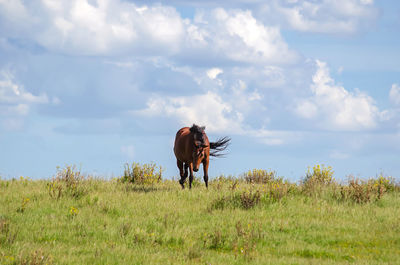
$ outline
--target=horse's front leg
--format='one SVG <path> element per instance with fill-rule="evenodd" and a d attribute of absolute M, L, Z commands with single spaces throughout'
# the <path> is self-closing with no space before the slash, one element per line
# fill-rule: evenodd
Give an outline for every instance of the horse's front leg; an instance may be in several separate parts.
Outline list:
<path fill-rule="evenodd" d="M 207 158 L 205 159 L 204 159 L 203 163 L 204 179 L 207 190 L 208 188 L 208 173 L 209 159 Z"/>
<path fill-rule="evenodd" d="M 191 190 L 193 179 L 193 163 L 189 163 L 189 187 Z"/>
<path fill-rule="evenodd" d="M 179 160 L 177 160 L 177 165 L 179 169 L 180 173 L 181 180 L 180 178 L 179 182 L 182 187 L 183 190 L 184 188 L 184 183 L 187 177 L 187 170 L 188 169 L 184 170 L 184 163 Z"/>

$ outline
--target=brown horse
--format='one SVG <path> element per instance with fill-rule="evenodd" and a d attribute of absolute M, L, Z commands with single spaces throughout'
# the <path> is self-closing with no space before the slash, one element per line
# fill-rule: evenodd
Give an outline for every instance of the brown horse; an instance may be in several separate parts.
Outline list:
<path fill-rule="evenodd" d="M 208 175 L 209 157 L 212 156 L 218 157 L 223 155 L 220 152 L 226 149 L 230 142 L 230 137 L 224 137 L 215 142 L 209 142 L 208 138 L 205 132 L 205 127 L 200 127 L 194 124 L 192 125 L 194 126 L 181 128 L 176 135 L 174 147 L 174 152 L 177 159 L 177 165 L 179 169 L 181 178 L 179 182 L 184 189 L 184 183 L 188 175 L 188 168 L 189 170 L 189 188 L 191 188 L 193 180 L 193 171 L 197 172 L 199 169 L 200 163 L 203 163 L 204 179 L 206 187 L 208 188 Z"/>

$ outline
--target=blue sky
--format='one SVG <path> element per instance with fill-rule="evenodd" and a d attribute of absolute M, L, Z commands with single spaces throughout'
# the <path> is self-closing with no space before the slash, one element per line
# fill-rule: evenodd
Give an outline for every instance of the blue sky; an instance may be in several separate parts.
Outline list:
<path fill-rule="evenodd" d="M 372 177 L 380 173 L 397 177 L 400 173 L 400 1 L 344 0 L 227 1 L 223 2 L 208 1 L 38 0 L 0 0 L 0 176 L 4 178 L 27 176 L 34 178 L 50 178 L 55 174 L 57 165 L 76 164 L 84 172 L 108 177 L 121 175 L 125 162 L 147 163 L 153 161 L 165 168 L 164 176 L 168 178 L 179 175 L 172 150 L 176 130 L 194 123 L 204 125 L 211 141 L 226 135 L 233 139 L 226 158 L 211 160 L 210 176 L 233 174 L 238 175 L 252 168 L 270 169 L 291 180 L 299 180 L 309 167 L 318 163 L 332 166 L 338 179 L 343 179 L 350 174 L 361 177 Z"/>

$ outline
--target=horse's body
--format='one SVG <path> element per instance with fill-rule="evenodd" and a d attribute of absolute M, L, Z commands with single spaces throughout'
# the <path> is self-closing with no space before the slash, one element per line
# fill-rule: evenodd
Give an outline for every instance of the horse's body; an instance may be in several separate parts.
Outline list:
<path fill-rule="evenodd" d="M 179 169 L 181 178 L 179 182 L 184 189 L 184 184 L 189 172 L 189 187 L 191 188 L 193 180 L 193 171 L 197 172 L 201 163 L 203 164 L 205 186 L 208 187 L 208 176 L 209 156 L 221 156 L 219 152 L 224 150 L 228 146 L 230 139 L 226 137 L 222 138 L 216 142 L 209 142 L 207 135 L 204 131 L 206 127 L 200 127 L 194 124 L 192 127 L 185 127 L 180 129 L 176 135 L 174 147 L 174 152 L 177 159 L 177 165 Z M 210 149 L 216 150 L 211 152 Z"/>

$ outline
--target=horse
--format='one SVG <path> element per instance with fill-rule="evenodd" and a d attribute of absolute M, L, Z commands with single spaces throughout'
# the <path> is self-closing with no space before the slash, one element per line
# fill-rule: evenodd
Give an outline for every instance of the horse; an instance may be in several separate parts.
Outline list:
<path fill-rule="evenodd" d="M 189 170 L 189 187 L 191 190 L 193 179 L 193 173 L 198 171 L 201 163 L 203 164 L 204 176 L 204 181 L 207 189 L 208 187 L 208 169 L 210 156 L 219 157 L 225 155 L 220 152 L 225 150 L 230 143 L 231 139 L 226 136 L 221 138 L 215 142 L 210 142 L 205 132 L 205 126 L 200 127 L 194 123 L 192 127 L 185 127 L 178 130 L 175 138 L 174 151 L 181 178 L 179 182 L 183 190 L 185 181 L 188 175 L 188 168 Z"/>

